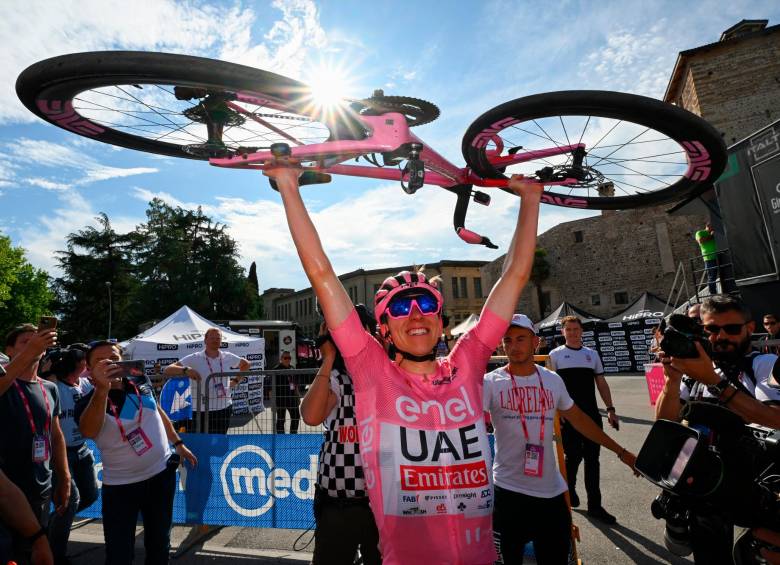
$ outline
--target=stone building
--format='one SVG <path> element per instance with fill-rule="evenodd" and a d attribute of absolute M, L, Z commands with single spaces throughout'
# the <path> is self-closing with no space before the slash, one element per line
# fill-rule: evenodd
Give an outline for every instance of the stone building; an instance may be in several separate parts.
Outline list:
<path fill-rule="evenodd" d="M 491 287 L 483 285 L 480 269 L 488 262 L 478 261 L 441 260 L 442 261 L 424 266 L 427 277 L 441 276 L 442 281 L 441 288 L 445 302 L 444 311 L 451 317 L 453 325 L 468 317 L 472 313 L 479 313 L 484 303 L 487 293 Z M 316 310 L 316 299 L 313 291 L 310 287 L 299 291 L 281 288 L 270 288 L 261 294 L 265 314 L 269 318 L 294 321 L 299 325 L 304 335 L 315 337 L 319 329 L 320 317 Z M 371 308 L 373 304 L 373 297 L 384 279 L 403 270 L 412 270 L 411 265 L 371 270 L 360 269 L 338 276 L 354 304 L 363 303 Z"/>
<path fill-rule="evenodd" d="M 670 293 L 677 265 L 682 262 L 686 269 L 686 278 L 691 278 L 688 259 L 699 255 L 692 235 L 707 222 L 709 210 L 698 200 L 671 215 L 667 213 L 670 206 L 604 213 L 600 216 L 562 223 L 539 236 L 539 246 L 546 250 L 552 273 L 542 286 L 543 304 L 540 312 L 535 285 L 529 283 L 517 308 L 538 320 L 564 300 L 596 315 L 609 316 L 618 312 L 647 290 L 664 298 Z M 720 132 L 729 146 L 780 117 L 780 25 L 767 27 L 768 20 L 743 20 L 724 32 L 718 42 L 680 52 L 667 87 L 664 99 L 703 117 Z M 503 257 L 483 267 L 484 284 L 489 288 L 497 277 L 503 261 Z M 701 197 L 710 201 L 715 197 L 710 191 Z"/>
<path fill-rule="evenodd" d="M 539 310 L 536 287 L 530 283 L 523 292 L 517 310 L 526 314 L 538 321 L 564 300 L 599 317 L 608 317 L 623 309 L 646 290 L 664 298 L 669 294 L 679 262 L 686 262 L 698 253 L 693 233 L 703 225 L 704 218 L 693 215 L 668 216 L 665 206 L 607 213 L 603 215 L 558 224 L 538 237 L 538 246 L 546 250 L 551 269 L 549 278 L 542 283 L 543 311 Z M 503 257 L 486 265 L 481 271 L 484 283 L 489 289 L 501 273 Z"/>
<path fill-rule="evenodd" d="M 664 96 L 664 101 L 673 103 L 706 119 L 723 135 L 726 145 L 731 145 L 780 118 L 780 25 L 767 27 L 768 20 L 743 20 L 723 32 L 718 42 L 680 52 L 676 62 Z"/>

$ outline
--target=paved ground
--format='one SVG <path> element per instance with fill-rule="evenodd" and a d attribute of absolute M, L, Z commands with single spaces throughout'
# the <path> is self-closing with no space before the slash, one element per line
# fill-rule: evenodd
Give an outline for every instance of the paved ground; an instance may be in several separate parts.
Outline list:
<path fill-rule="evenodd" d="M 634 477 L 611 452 L 603 451 L 601 459 L 603 501 L 606 508 L 618 517 L 619 524 L 611 528 L 593 524 L 582 510 L 575 510 L 574 519 L 581 532 L 580 556 L 585 563 L 617 565 L 636 563 L 645 565 L 665 563 L 681 564 L 693 562 L 688 559 L 675 558 L 663 546 L 663 522 L 653 519 L 648 506 L 659 490 L 644 479 Z M 240 562 L 267 563 L 309 563 L 312 545 L 307 545 L 313 533 L 302 530 L 273 530 L 229 527 L 213 531 L 176 558 L 176 563 L 187 564 Z M 620 432 L 610 432 L 620 443 L 637 453 L 652 423 L 652 411 L 649 405 L 646 385 L 643 377 L 627 376 L 608 377 L 614 402 L 622 419 Z M 102 530 L 99 522 L 92 522 L 75 529 L 72 535 L 72 552 L 74 565 L 95 565 L 104 561 Z M 173 547 L 178 549 L 191 529 L 177 526 L 173 533 Z M 137 561 L 141 563 L 143 531 L 139 528 Z M 580 489 L 580 496 L 585 507 L 584 489 Z"/>

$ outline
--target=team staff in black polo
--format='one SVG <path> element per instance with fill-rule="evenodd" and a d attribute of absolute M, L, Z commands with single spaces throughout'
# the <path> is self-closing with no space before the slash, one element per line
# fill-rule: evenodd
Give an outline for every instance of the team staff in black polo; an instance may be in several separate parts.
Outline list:
<path fill-rule="evenodd" d="M 595 422 L 599 427 L 603 427 L 595 395 L 596 388 L 605 404 L 609 423 L 615 430 L 619 430 L 619 420 L 612 402 L 611 394 L 598 353 L 582 344 L 582 323 L 576 316 L 568 316 L 562 319 L 562 332 L 565 339 L 565 344 L 552 350 L 549 355 L 551 367 L 563 380 L 569 394 L 577 406 Z M 572 506 L 579 506 L 579 498 L 575 490 L 577 473 L 580 463 L 584 460 L 584 476 L 589 516 L 609 525 L 616 523 L 616 518 L 603 508 L 600 487 L 600 446 L 581 434 L 565 421 L 562 427 L 562 438 L 565 455 L 568 485 Z"/>

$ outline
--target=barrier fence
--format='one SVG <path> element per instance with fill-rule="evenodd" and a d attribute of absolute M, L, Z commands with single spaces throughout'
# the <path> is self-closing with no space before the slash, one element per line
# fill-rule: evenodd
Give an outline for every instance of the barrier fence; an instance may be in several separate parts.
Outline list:
<path fill-rule="evenodd" d="M 223 425 L 214 414 L 221 415 L 227 392 L 237 409 L 230 415 L 226 433 L 182 433 L 186 445 L 199 459 L 198 467 L 194 470 L 187 465 L 179 467 L 174 505 L 174 523 L 187 524 L 306 529 L 313 525 L 312 506 L 323 427 L 305 425 L 299 419 L 298 404 L 317 372 L 317 368 L 217 373 L 207 376 L 203 388 L 188 379 L 181 379 L 186 384 L 165 402 L 166 394 L 161 395 L 161 404 L 180 431 L 201 429 L 211 432 Z M 95 503 L 80 513 L 80 517 L 101 519 L 101 495 Z M 95 454 L 98 483 L 102 488 L 102 457 L 93 442 L 87 441 Z M 241 378 L 241 384 L 231 387 L 229 380 Z M 277 433 L 278 424 L 283 424 L 285 433 Z M 296 420 L 298 433 L 290 434 Z M 176 418 L 179 413 L 187 414 L 188 418 Z"/>

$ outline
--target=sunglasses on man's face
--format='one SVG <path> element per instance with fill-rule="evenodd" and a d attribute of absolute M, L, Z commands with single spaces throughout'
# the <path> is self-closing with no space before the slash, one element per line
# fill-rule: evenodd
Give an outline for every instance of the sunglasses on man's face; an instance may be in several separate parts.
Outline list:
<path fill-rule="evenodd" d="M 423 315 L 434 315 L 439 313 L 441 305 L 437 299 L 432 295 L 428 293 L 413 295 L 400 295 L 392 300 L 389 304 L 387 312 L 389 316 L 395 319 L 407 317 L 411 314 L 412 310 L 415 305 Z"/>
<path fill-rule="evenodd" d="M 734 336 L 741 334 L 743 326 L 747 323 L 734 323 L 732 324 L 726 324 L 721 326 L 714 324 L 708 324 L 703 326 L 704 331 L 709 334 L 715 335 L 719 334 L 722 329 L 726 334 Z"/>

